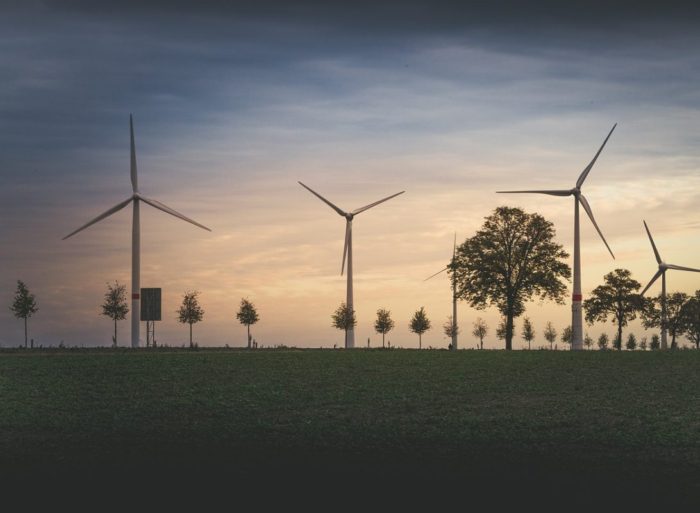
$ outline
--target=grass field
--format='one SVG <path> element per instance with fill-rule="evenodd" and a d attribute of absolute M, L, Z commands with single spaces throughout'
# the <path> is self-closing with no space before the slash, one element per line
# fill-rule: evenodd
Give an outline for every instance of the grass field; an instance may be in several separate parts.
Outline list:
<path fill-rule="evenodd" d="M 67 485 L 84 482 L 147 483 L 197 487 L 209 483 L 235 483 L 242 489 L 263 484 L 270 489 L 353 489 L 353 497 L 362 491 L 402 490 L 402 498 L 427 490 L 452 490 L 473 500 L 570 501 L 593 505 L 602 500 L 648 504 L 700 504 L 700 351 L 645 352 L 483 351 L 352 350 L 67 350 L 0 351 L 0 480 Z"/>

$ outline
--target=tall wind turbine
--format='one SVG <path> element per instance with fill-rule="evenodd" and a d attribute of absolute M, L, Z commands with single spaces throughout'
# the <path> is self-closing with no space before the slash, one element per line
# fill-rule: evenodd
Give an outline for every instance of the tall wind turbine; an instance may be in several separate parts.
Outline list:
<path fill-rule="evenodd" d="M 144 196 L 138 191 L 138 180 L 134 140 L 133 121 L 132 115 L 130 115 L 131 179 L 132 193 L 130 197 L 101 214 L 76 230 L 65 236 L 62 241 L 121 210 L 130 203 L 133 203 L 132 230 L 132 281 L 131 332 L 131 345 L 135 348 L 139 346 L 140 323 L 140 200 L 157 209 L 209 231 L 211 230 L 158 201 Z"/>
<path fill-rule="evenodd" d="M 662 260 L 654 242 L 649 229 L 645 221 L 643 221 L 649 239 L 658 265 L 658 270 L 641 293 L 642 297 L 655 281 L 661 276 L 662 280 L 661 305 L 661 349 L 667 349 L 667 316 L 666 293 L 666 271 L 670 269 L 695 272 L 700 272 L 700 269 L 685 267 L 666 263 Z"/>
<path fill-rule="evenodd" d="M 583 207 L 614 260 L 615 257 L 596 222 L 589 204 L 581 192 L 581 188 L 589 173 L 599 156 L 616 126 L 616 122 L 592 160 L 579 176 L 573 189 L 565 190 L 536 190 L 514 191 L 496 191 L 500 193 L 534 193 L 558 196 L 574 196 L 575 209 L 574 214 L 574 273 L 572 303 L 572 350 L 583 350 L 583 343 L 582 300 L 581 283 L 580 241 L 579 224 L 579 204 Z"/>
<path fill-rule="evenodd" d="M 453 273 L 451 287 L 452 285 L 452 307 L 453 311 L 452 320 L 452 326 L 451 349 L 456 351 L 458 342 L 457 326 L 457 301 L 456 278 L 454 272 Z M 448 270 L 454 265 L 456 257 L 456 232 L 455 234 L 453 252 L 453 256 L 450 264 L 441 270 L 425 279 L 424 282 Z"/>
<path fill-rule="evenodd" d="M 300 181 L 298 183 L 321 200 L 346 219 L 346 227 L 345 240 L 341 270 L 341 277 L 347 260 L 347 298 L 346 305 L 348 309 L 353 310 L 353 284 L 352 251 L 352 223 L 354 216 L 397 196 L 404 193 L 405 190 L 349 212 L 345 212 Z M 354 348 L 354 328 L 351 328 L 346 331 L 345 348 Z"/>

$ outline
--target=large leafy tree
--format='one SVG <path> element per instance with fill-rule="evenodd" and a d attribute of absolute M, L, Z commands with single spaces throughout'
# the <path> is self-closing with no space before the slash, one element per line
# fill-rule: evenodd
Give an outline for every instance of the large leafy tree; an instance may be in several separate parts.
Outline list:
<path fill-rule="evenodd" d="M 485 320 L 479 317 L 473 322 L 473 326 L 472 335 L 480 340 L 480 349 L 484 350 L 483 349 L 483 340 L 488 333 L 488 326 Z"/>
<path fill-rule="evenodd" d="M 343 301 L 332 315 L 332 326 L 345 332 L 345 346 L 347 349 L 347 331 L 356 325 L 355 311 L 348 306 Z"/>
<path fill-rule="evenodd" d="M 608 317 L 612 317 L 612 322 L 617 325 L 617 336 L 614 342 L 615 347 L 620 351 L 622 344 L 622 335 L 623 327 L 636 318 L 639 313 L 644 309 L 645 299 L 637 292 L 642 285 L 632 278 L 630 270 L 618 268 L 604 276 L 604 284 L 594 288 L 590 298 L 584 300 L 585 318 L 588 323 L 592 324 L 597 321 L 606 322 Z"/>
<path fill-rule="evenodd" d="M 690 297 L 683 307 L 681 316 L 686 337 L 695 345 L 696 349 L 700 349 L 700 290 L 697 290 L 694 295 Z"/>
<path fill-rule="evenodd" d="M 531 343 L 535 337 L 535 332 L 531 322 L 529 318 L 525 317 L 523 321 L 523 325 L 521 335 L 524 340 L 528 343 L 528 350 L 532 349 L 531 348 Z"/>
<path fill-rule="evenodd" d="M 114 321 L 114 334 L 112 338 L 113 347 L 117 347 L 117 321 L 125 319 L 129 311 L 127 299 L 126 285 L 121 285 L 116 280 L 114 285 L 107 283 L 107 290 L 104 296 L 104 301 L 101 306 L 102 310 L 102 314 L 108 317 Z"/>
<path fill-rule="evenodd" d="M 377 310 L 377 318 L 374 324 L 374 328 L 376 332 L 382 335 L 382 347 L 385 348 L 385 335 L 394 328 L 395 324 L 394 320 L 391 317 L 390 311 L 382 308 Z"/>
<path fill-rule="evenodd" d="M 16 318 L 24 320 L 24 346 L 27 347 L 28 329 L 28 318 L 38 311 L 35 295 L 31 293 L 25 283 L 18 279 L 17 283 L 17 287 L 13 301 L 10 308 Z"/>
<path fill-rule="evenodd" d="M 428 318 L 423 306 L 420 309 L 416 311 L 410 321 L 409 326 L 410 331 L 419 335 L 419 349 L 423 348 L 422 347 L 422 334 L 431 329 L 431 322 Z"/>
<path fill-rule="evenodd" d="M 251 347 L 251 341 L 250 326 L 258 322 L 259 316 L 253 303 L 244 297 L 241 301 L 239 310 L 237 313 L 237 318 L 239 322 L 247 327 L 247 346 L 249 350 Z"/>
<path fill-rule="evenodd" d="M 571 270 L 565 260 L 569 255 L 554 241 L 555 231 L 552 223 L 536 213 L 530 214 L 519 208 L 498 207 L 485 221 L 481 229 L 458 247 L 454 264 L 447 271 L 454 274 L 458 297 L 467 301 L 472 307 L 483 309 L 490 305 L 495 306 L 505 319 L 505 342 L 507 351 L 512 349 L 514 319 L 524 313 L 526 302 L 534 297 L 544 300 L 549 299 L 563 304 L 566 288 L 565 280 L 570 280 Z"/>
<path fill-rule="evenodd" d="M 191 349 L 193 347 L 192 334 L 192 325 L 203 320 L 204 311 L 198 301 L 199 291 L 189 291 L 184 294 L 182 303 L 177 312 L 179 322 L 189 324 L 189 344 Z"/>
<path fill-rule="evenodd" d="M 661 310 L 662 300 L 661 295 L 646 300 L 644 304 L 644 308 L 641 313 L 642 321 L 645 328 L 665 328 L 668 333 L 671 337 L 671 348 L 677 348 L 676 338 L 686 333 L 686 324 L 683 319 L 682 310 L 685 304 L 690 298 L 688 294 L 681 292 L 674 292 L 666 296 L 666 323 L 662 322 Z"/>

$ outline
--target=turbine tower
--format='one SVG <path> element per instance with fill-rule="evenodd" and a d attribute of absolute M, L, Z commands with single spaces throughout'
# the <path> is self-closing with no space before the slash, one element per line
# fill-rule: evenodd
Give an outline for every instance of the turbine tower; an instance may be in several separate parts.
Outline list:
<path fill-rule="evenodd" d="M 615 257 L 596 222 L 589 204 L 581 192 L 581 188 L 589 173 L 606 144 L 617 124 L 614 125 L 592 160 L 579 176 L 574 187 L 568 190 L 536 190 L 514 191 L 496 191 L 500 193 L 534 193 L 565 197 L 573 195 L 575 204 L 574 215 L 574 270 L 572 304 L 572 350 L 583 350 L 583 343 L 582 300 L 581 281 L 580 241 L 579 220 L 579 204 L 583 207 L 614 260 Z"/>
<path fill-rule="evenodd" d="M 649 239 L 658 265 L 658 270 L 641 293 L 642 297 L 655 281 L 661 276 L 662 280 L 661 303 L 661 349 L 667 349 L 667 316 L 666 293 L 666 271 L 670 269 L 695 272 L 700 272 L 700 269 L 685 267 L 666 263 L 662 260 L 654 242 L 649 229 L 645 221 L 643 221 Z"/>
<path fill-rule="evenodd" d="M 347 260 L 347 297 L 346 306 L 351 312 L 353 309 L 353 284 L 352 251 L 352 223 L 354 216 L 397 196 L 404 193 L 405 190 L 349 212 L 345 212 L 300 181 L 298 183 L 321 200 L 346 219 L 346 226 L 345 241 L 343 253 L 343 259 L 341 267 L 341 277 Z M 345 348 L 354 348 L 354 328 L 352 327 L 346 331 Z"/>
<path fill-rule="evenodd" d="M 66 239 L 126 207 L 129 203 L 133 203 L 132 230 L 132 279 L 131 332 L 131 345 L 134 349 L 139 346 L 140 322 L 140 201 L 148 204 L 155 208 L 194 225 L 209 231 L 211 230 L 158 201 L 144 196 L 138 191 L 138 180 L 134 140 L 133 121 L 132 115 L 130 115 L 130 137 L 131 159 L 130 169 L 131 173 L 132 195 L 127 199 L 116 205 L 66 236 L 62 240 Z"/>
<path fill-rule="evenodd" d="M 452 326 L 451 349 L 456 350 L 458 345 L 457 322 L 457 301 L 456 278 L 453 270 L 451 287 L 452 285 L 452 308 L 453 312 L 452 319 Z M 453 252 L 453 256 L 450 264 L 441 270 L 425 279 L 424 281 L 427 281 L 454 266 L 456 257 L 456 232 L 455 234 Z"/>

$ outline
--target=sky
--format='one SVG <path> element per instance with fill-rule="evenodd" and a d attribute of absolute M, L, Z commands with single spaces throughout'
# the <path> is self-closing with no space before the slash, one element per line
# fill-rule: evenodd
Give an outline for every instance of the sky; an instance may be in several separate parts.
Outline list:
<path fill-rule="evenodd" d="M 156 325 L 156 341 L 177 347 L 188 342 L 188 327 L 177 322 L 177 309 L 186 291 L 199 290 L 205 319 L 194 327 L 194 340 L 201 346 L 245 346 L 246 332 L 235 317 L 242 297 L 252 300 L 261 318 L 251 331 L 259 346 L 342 347 L 344 334 L 331 326 L 331 314 L 345 298 L 345 278 L 340 275 L 345 221 L 296 182 L 301 181 L 347 211 L 403 190 L 404 194 L 359 215 L 352 224 L 357 347 L 382 345 L 372 326 L 377 308 L 389 308 L 397 326 L 387 337 L 395 347 L 418 348 L 418 337 L 407 329 L 411 314 L 423 305 L 434 327 L 423 336 L 423 347 L 448 347 L 442 326 L 451 312 L 451 288 L 446 274 L 424 281 L 449 263 L 455 232 L 459 243 L 474 234 L 497 206 L 510 205 L 541 214 L 556 225 L 556 240 L 573 254 L 573 199 L 530 195 L 498 195 L 496 190 L 529 188 L 570 189 L 615 123 L 616 128 L 582 189 L 616 258 L 611 258 L 588 218 L 581 217 L 583 299 L 615 268 L 627 268 L 644 287 L 657 268 L 642 221 L 646 220 L 665 262 L 700 268 L 700 8 L 671 2 L 655 9 L 632 2 L 281 2 L 148 2 L 0 1 L 0 180 L 0 303 L 10 304 L 19 279 L 36 295 L 39 311 L 29 320 L 29 336 L 39 345 L 101 346 L 111 344 L 113 322 L 99 313 L 107 283 L 131 284 L 131 208 L 127 208 L 64 241 L 64 236 L 131 194 L 129 175 L 129 115 L 133 113 L 140 191 L 213 229 L 210 233 L 142 204 L 141 211 L 141 286 L 163 288 L 163 320 Z M 560 331 L 571 322 L 569 298 L 565 304 L 530 302 L 526 310 L 537 332 L 534 347 L 546 344 L 541 334 L 548 320 Z M 474 348 L 471 323 L 480 316 L 492 327 L 484 347 L 504 348 L 494 334 L 500 316 L 494 307 L 479 311 L 459 302 L 460 348 Z M 0 347 L 23 343 L 23 323 L 0 307 Z M 668 271 L 667 290 L 691 293 L 700 288 L 700 274 Z M 610 322 L 584 328 L 593 338 L 616 329 Z M 119 344 L 130 345 L 130 322 L 119 322 Z M 638 337 L 651 336 L 636 320 L 630 327 Z M 514 349 L 526 346 L 518 335 Z M 660 293 L 660 280 L 649 291 Z"/>

